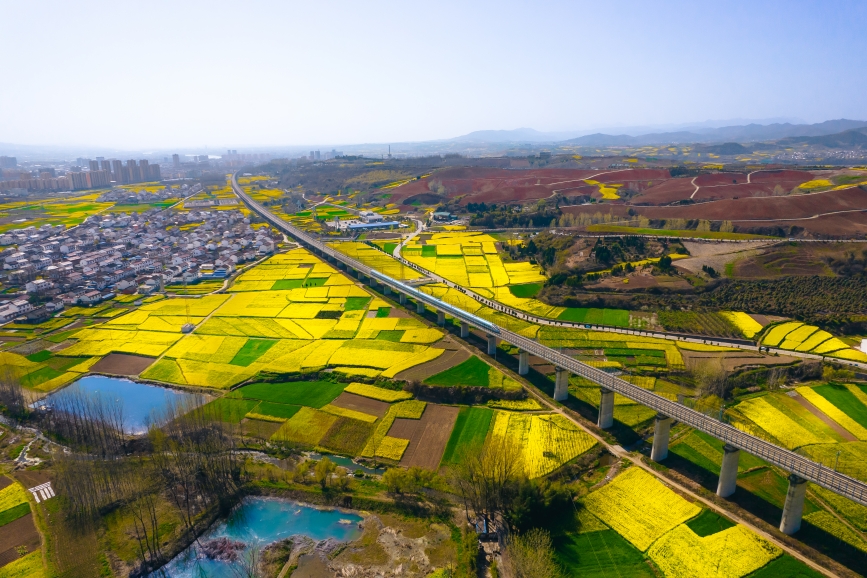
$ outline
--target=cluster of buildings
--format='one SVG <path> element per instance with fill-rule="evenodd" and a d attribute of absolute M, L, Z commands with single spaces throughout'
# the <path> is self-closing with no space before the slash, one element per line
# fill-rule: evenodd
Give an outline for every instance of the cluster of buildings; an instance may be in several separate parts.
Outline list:
<path fill-rule="evenodd" d="M 49 167 L 41 167 L 35 171 L 26 171 L 15 168 L 18 162 L 12 157 L 3 157 L 15 161 L 15 166 L 4 168 L 0 182 L 0 192 L 13 195 L 23 195 L 29 192 L 40 191 L 69 191 L 105 187 L 115 184 L 130 184 L 149 181 L 157 181 L 162 178 L 159 164 L 150 164 L 148 160 L 128 160 L 125 165 L 121 160 L 99 157 L 95 160 L 80 158 L 62 175 L 58 175 L 56 169 Z M 3 161 L 7 164 L 13 164 L 8 161 Z"/>
<path fill-rule="evenodd" d="M 44 319 L 66 306 L 94 304 L 113 297 L 119 293 L 151 293 L 173 283 L 193 283 L 201 279 L 219 279 L 230 275 L 239 264 L 255 260 L 273 252 L 280 237 L 268 227 L 254 228 L 240 210 L 178 212 L 153 209 L 142 213 L 116 213 L 89 217 L 84 223 L 71 229 L 48 225 L 7 233 L 17 244 L 0 251 L 3 285 L 19 291 L 8 293 L 12 299 L 0 302 L 0 323 L 21 317 L 36 321 Z"/>
<path fill-rule="evenodd" d="M 358 212 L 358 219 L 346 219 L 342 220 L 337 216 L 329 225 L 333 228 L 339 231 L 347 231 L 351 232 L 358 231 L 378 229 L 390 229 L 403 226 L 399 221 L 386 221 L 383 216 L 372 211 L 364 210 Z"/>

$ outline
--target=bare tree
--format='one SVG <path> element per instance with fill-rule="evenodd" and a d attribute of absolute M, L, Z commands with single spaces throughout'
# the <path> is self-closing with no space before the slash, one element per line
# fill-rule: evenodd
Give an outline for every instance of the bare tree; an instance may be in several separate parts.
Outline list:
<path fill-rule="evenodd" d="M 558 578 L 562 576 L 561 570 L 555 560 L 551 537 L 547 531 L 540 529 L 532 529 L 525 534 L 512 536 L 505 550 L 505 558 L 511 570 L 511 575 L 517 578 Z"/>
<path fill-rule="evenodd" d="M 476 448 L 465 451 L 450 472 L 450 481 L 464 503 L 466 515 L 469 521 L 471 510 L 488 524 L 502 514 L 516 490 L 523 473 L 523 463 L 521 459 L 520 449 L 504 440 L 496 439 L 482 448 Z"/>
<path fill-rule="evenodd" d="M 728 372 L 724 369 L 721 358 L 705 358 L 701 362 L 695 365 L 692 371 L 692 375 L 700 396 L 714 395 L 721 398 L 725 396 L 728 377 Z"/>
<path fill-rule="evenodd" d="M 14 371 L 12 366 L 5 365 L 0 368 L 0 405 L 6 415 L 16 423 L 27 415 L 27 405 L 23 390 L 19 378 Z"/>

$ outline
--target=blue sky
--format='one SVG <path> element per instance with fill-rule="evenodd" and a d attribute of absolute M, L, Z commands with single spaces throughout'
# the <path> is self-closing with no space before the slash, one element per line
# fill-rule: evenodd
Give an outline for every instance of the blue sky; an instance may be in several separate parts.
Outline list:
<path fill-rule="evenodd" d="M 836 118 L 867 119 L 867 33 L 867 2 L 447 2 L 315 2 L 261 1 L 37 2 L 2 0 L 0 26 L 3 86 L 0 92 L 0 142 L 70 145 L 81 144 L 124 147 L 234 146 L 416 141 L 457 136 L 474 130 L 528 127 L 550 131 L 619 126 L 688 123 L 711 119 L 791 117 L 813 122 Z"/>

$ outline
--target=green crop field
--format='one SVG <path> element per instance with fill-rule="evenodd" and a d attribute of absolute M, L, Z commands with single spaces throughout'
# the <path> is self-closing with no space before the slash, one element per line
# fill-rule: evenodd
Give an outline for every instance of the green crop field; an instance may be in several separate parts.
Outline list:
<path fill-rule="evenodd" d="M 819 394 L 863 427 L 867 427 L 867 407 L 850 391 L 844 385 L 830 384 L 825 384 L 812 389 Z"/>
<path fill-rule="evenodd" d="M 685 524 L 700 537 L 708 536 L 726 529 L 735 525 L 735 523 L 711 510 L 704 510 L 697 517 Z"/>
<path fill-rule="evenodd" d="M 787 554 L 783 555 L 769 563 L 755 572 L 749 575 L 749 578 L 822 578 L 823 574 L 815 571 L 806 565 Z"/>
<path fill-rule="evenodd" d="M 273 346 L 278 341 L 261 339 L 248 339 L 242 347 L 234 356 L 229 363 L 235 365 L 246 367 L 255 361 Z"/>
<path fill-rule="evenodd" d="M 461 456 L 461 452 L 476 448 L 481 448 L 485 441 L 494 413 L 491 409 L 479 407 L 461 407 L 442 459 L 442 464 L 457 463 Z"/>
<path fill-rule="evenodd" d="M 652 577 L 656 576 L 644 559 L 642 553 L 613 530 L 605 530 L 580 534 L 566 534 L 554 537 L 555 557 L 568 576 L 579 576 L 586 578 Z"/>
<path fill-rule="evenodd" d="M 47 360 L 52 357 L 52 353 L 48 350 L 44 350 L 25 356 L 27 360 L 39 363 Z"/>
<path fill-rule="evenodd" d="M 425 380 L 425 384 L 444 386 L 456 386 L 461 385 L 465 386 L 488 387 L 490 383 L 489 378 L 489 372 L 491 367 L 476 356 L 473 356 L 460 364 L 430 377 Z"/>
<path fill-rule="evenodd" d="M 375 424 L 345 417 L 339 417 L 320 440 L 319 444 L 335 452 L 351 455 L 359 455 L 362 451 L 367 440 L 373 433 L 375 428 Z"/>
<path fill-rule="evenodd" d="M 334 400 L 345 388 L 346 384 L 321 381 L 299 381 L 297 382 L 275 383 L 256 383 L 246 386 L 234 391 L 233 395 L 249 399 L 265 401 L 288 405 L 296 405 L 320 408 Z"/>
<path fill-rule="evenodd" d="M 605 325 L 621 327 L 629 327 L 629 311 L 621 309 L 576 308 L 567 308 L 556 318 L 560 320 L 598 325 Z"/>
<path fill-rule="evenodd" d="M 251 410 L 253 413 L 285 419 L 289 419 L 298 412 L 302 407 L 298 405 L 289 405 L 271 402 L 262 401 Z"/>
<path fill-rule="evenodd" d="M 724 442 L 698 431 L 693 431 L 681 438 L 671 446 L 671 452 L 704 469 L 715 474 L 719 474 L 722 460 Z M 766 465 L 765 461 L 741 451 L 738 464 L 740 472 Z"/>
<path fill-rule="evenodd" d="M 509 290 L 515 297 L 522 298 L 534 298 L 542 288 L 542 284 L 538 283 L 527 283 L 529 284 L 510 285 Z"/>
<path fill-rule="evenodd" d="M 270 290 L 285 290 L 301 288 L 303 283 L 304 283 L 304 279 L 284 279 L 275 281 Z"/>
<path fill-rule="evenodd" d="M 0 513 L 0 527 L 10 523 L 30 513 L 30 506 L 28 502 L 24 502 L 6 510 Z"/>
<path fill-rule="evenodd" d="M 229 423 L 240 423 L 244 416 L 257 405 L 257 401 L 253 400 L 223 398 L 219 398 L 204 406 L 209 410 L 213 411 L 219 418 L 222 421 Z"/>
<path fill-rule="evenodd" d="M 714 232 L 712 231 L 705 232 L 701 232 L 694 230 L 669 230 L 601 224 L 587 225 L 587 231 L 592 232 L 602 232 L 656 236 L 661 237 L 714 239 L 737 240 L 760 239 L 771 238 L 765 236 L 739 233 Z"/>
<path fill-rule="evenodd" d="M 344 307 L 344 311 L 366 310 L 368 305 L 371 300 L 371 297 L 347 297 Z"/>

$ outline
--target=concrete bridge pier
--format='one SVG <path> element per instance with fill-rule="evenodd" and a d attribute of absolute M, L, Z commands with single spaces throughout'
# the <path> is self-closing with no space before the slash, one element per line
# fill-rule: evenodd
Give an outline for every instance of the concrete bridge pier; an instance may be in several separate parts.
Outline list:
<path fill-rule="evenodd" d="M 424 314 L 425 310 L 425 307 L 424 302 L 420 301 L 422 300 L 417 300 L 416 303 L 417 309 L 417 313 L 420 315 Z"/>
<path fill-rule="evenodd" d="M 568 399 L 568 395 L 569 371 L 561 368 L 556 368 L 555 381 L 555 388 L 553 397 L 555 401 L 564 401 Z"/>
<path fill-rule="evenodd" d="M 399 304 L 404 305 L 406 304 L 407 298 L 405 294 L 404 293 L 400 293 L 399 296 Z"/>
<path fill-rule="evenodd" d="M 391 289 L 389 286 L 385 285 L 383 287 L 383 294 L 386 295 L 390 295 L 391 293 Z"/>
<path fill-rule="evenodd" d="M 467 322 L 462 321 L 460 325 L 460 338 L 464 338 L 468 337 L 469 333 L 469 326 Z"/>
<path fill-rule="evenodd" d="M 529 371 L 529 353 L 526 351 L 519 351 L 519 364 L 518 375 L 527 375 Z"/>
<path fill-rule="evenodd" d="M 445 312 L 441 310 L 437 310 L 437 323 L 440 327 L 445 325 Z"/>
<path fill-rule="evenodd" d="M 733 494 L 736 489 L 736 485 L 740 450 L 728 444 L 725 444 L 723 457 L 717 491 L 716 492 L 718 496 L 725 498 Z"/>
<path fill-rule="evenodd" d="M 658 414 L 655 421 L 653 445 L 651 451 L 651 460 L 658 462 L 665 459 L 668 455 L 668 449 L 670 433 L 670 427 L 674 419 Z"/>
<path fill-rule="evenodd" d="M 605 429 L 610 428 L 613 424 L 614 398 L 614 392 L 603 387 L 600 388 L 601 398 L 597 426 L 601 429 Z"/>
<path fill-rule="evenodd" d="M 487 335 L 487 354 L 491 356 L 495 355 L 497 346 L 497 339 L 495 335 Z"/>
<path fill-rule="evenodd" d="M 792 473 L 788 478 L 789 484 L 784 506 L 780 527 L 780 531 L 785 534 L 791 535 L 797 532 L 801 526 L 807 482 L 808 481 Z"/>

